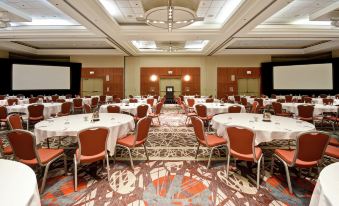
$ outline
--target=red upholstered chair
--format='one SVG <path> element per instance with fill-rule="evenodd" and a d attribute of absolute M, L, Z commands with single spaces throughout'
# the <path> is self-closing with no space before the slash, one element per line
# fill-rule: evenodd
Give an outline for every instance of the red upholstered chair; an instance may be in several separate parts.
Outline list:
<path fill-rule="evenodd" d="M 328 145 L 325 152 L 325 155 L 328 157 L 336 159 L 339 159 L 339 148 L 338 146 Z"/>
<path fill-rule="evenodd" d="M 188 123 L 189 122 L 191 117 L 193 116 L 197 116 L 196 112 L 190 112 L 189 107 L 185 104 L 183 104 L 186 117 L 185 123 L 186 127 Z"/>
<path fill-rule="evenodd" d="M 238 95 L 235 95 L 234 98 L 234 100 L 236 103 L 240 103 L 241 99 L 242 98 Z"/>
<path fill-rule="evenodd" d="M 333 105 L 334 100 L 332 99 L 326 98 L 321 99 L 323 100 L 323 104 L 326 105 Z"/>
<path fill-rule="evenodd" d="M 159 96 L 158 95 L 154 95 L 153 98 L 157 100 L 159 99 Z"/>
<path fill-rule="evenodd" d="M 329 145 L 333 145 L 334 146 L 339 147 L 339 140 L 336 138 L 330 138 Z"/>
<path fill-rule="evenodd" d="M 285 101 L 288 103 L 291 103 L 293 98 L 294 97 L 290 95 L 286 95 L 285 97 Z"/>
<path fill-rule="evenodd" d="M 66 94 L 65 97 L 67 99 L 71 99 L 72 98 L 72 94 Z"/>
<path fill-rule="evenodd" d="M 11 130 L 18 129 L 24 129 L 23 126 L 23 122 L 21 116 L 18 114 L 12 114 L 7 117 L 7 122 L 9 126 L 9 127 Z"/>
<path fill-rule="evenodd" d="M 110 113 L 120 113 L 121 111 L 119 106 L 115 105 L 108 105 L 107 108 L 107 112 Z"/>
<path fill-rule="evenodd" d="M 312 105 L 298 105 L 297 110 L 298 108 L 298 118 L 301 120 L 306 121 L 312 123 L 313 123 L 313 118 L 314 106 Z"/>
<path fill-rule="evenodd" d="M 33 104 L 28 106 L 28 113 L 27 126 L 27 130 L 29 129 L 29 125 L 32 124 L 34 125 L 35 124 L 45 119 L 44 118 L 43 112 L 44 110 L 44 105 L 40 104 Z"/>
<path fill-rule="evenodd" d="M 138 99 L 134 98 L 130 98 L 129 101 L 131 103 L 138 103 Z"/>
<path fill-rule="evenodd" d="M 272 102 L 272 105 L 275 115 L 280 116 L 287 117 L 291 117 L 292 115 L 292 113 L 287 112 L 282 109 L 282 104 L 278 102 Z"/>
<path fill-rule="evenodd" d="M 90 105 L 92 110 L 97 108 L 98 107 L 99 99 L 98 97 L 93 97 L 91 100 L 91 105 Z"/>
<path fill-rule="evenodd" d="M 258 102 L 256 101 L 254 101 L 252 105 L 250 113 L 258 113 Z"/>
<path fill-rule="evenodd" d="M 57 102 L 57 99 L 59 99 L 59 96 L 57 95 L 53 95 L 51 96 L 52 102 Z"/>
<path fill-rule="evenodd" d="M 39 99 L 38 97 L 33 97 L 29 98 L 29 104 L 37 103 Z"/>
<path fill-rule="evenodd" d="M 121 99 L 119 98 L 114 98 L 113 101 L 115 103 L 121 103 Z"/>
<path fill-rule="evenodd" d="M 255 133 L 250 129 L 245 127 L 235 126 L 227 126 L 226 130 L 228 138 L 228 152 L 229 150 L 227 161 L 227 177 L 228 177 L 230 158 L 232 156 L 237 160 L 248 161 L 257 163 L 257 188 L 259 188 L 260 170 L 261 163 L 264 170 L 264 159 L 263 154 L 261 148 L 255 146 Z"/>
<path fill-rule="evenodd" d="M 289 171 L 288 167 L 311 168 L 319 165 L 322 159 L 330 138 L 328 134 L 321 132 L 315 131 L 313 132 L 307 132 L 299 134 L 297 138 L 296 150 L 290 150 L 276 149 L 272 158 L 271 174 L 273 174 L 273 167 L 275 158 L 281 161 L 284 165 L 286 173 L 289 190 L 291 194 L 293 193 L 290 178 Z"/>
<path fill-rule="evenodd" d="M 35 140 L 36 139 L 33 133 L 26 130 L 22 130 L 18 129 L 19 130 L 13 130 L 8 133 L 8 139 L 13 150 L 14 155 L 17 161 L 23 163 L 32 167 L 36 166 L 45 167 L 45 169 L 42 184 L 40 189 L 40 193 L 44 192 L 45 182 L 46 184 L 47 175 L 50 165 L 56 160 L 62 157 L 64 158 L 64 170 L 66 175 L 67 167 L 66 157 L 64 154 L 64 150 L 62 149 L 37 148 Z"/>
<path fill-rule="evenodd" d="M 99 104 L 101 105 L 106 104 L 106 96 L 105 95 L 101 95 L 100 97 L 99 95 Z"/>
<path fill-rule="evenodd" d="M 320 96 L 319 94 L 320 98 L 327 98 L 327 95 L 325 94 L 320 94 Z"/>
<path fill-rule="evenodd" d="M 287 101 L 284 99 L 277 99 L 277 102 L 281 103 L 285 103 Z"/>
<path fill-rule="evenodd" d="M 5 98 L 6 96 L 4 95 L 0 95 L 0 100 L 5 100 Z"/>
<path fill-rule="evenodd" d="M 79 98 L 74 98 L 73 101 L 73 108 L 74 112 L 82 112 L 83 110 L 83 99 Z"/>
<path fill-rule="evenodd" d="M 119 146 L 127 149 L 129 153 L 130 159 L 131 167 L 134 171 L 134 168 L 133 161 L 131 153 L 131 149 L 135 148 L 135 147 L 143 145 L 145 152 L 145 154 L 148 161 L 149 159 L 147 149 L 145 145 L 145 144 L 147 140 L 149 130 L 151 123 L 151 118 L 147 117 L 145 117 L 141 119 L 137 122 L 135 133 L 124 137 L 117 140 L 117 146 Z M 116 158 L 116 150 L 114 154 L 114 158 Z"/>
<path fill-rule="evenodd" d="M 210 167 L 210 163 L 213 152 L 213 150 L 217 148 L 222 146 L 226 146 L 227 144 L 226 140 L 224 138 L 216 136 L 217 135 L 207 134 L 204 131 L 204 126 L 203 122 L 200 118 L 193 116 L 191 118 L 191 121 L 193 125 L 196 138 L 198 142 L 198 146 L 196 152 L 195 159 L 197 159 L 197 157 L 199 150 L 200 145 L 202 145 L 211 149 L 209 157 L 209 159 L 207 167 L 208 168 Z"/>
<path fill-rule="evenodd" d="M 187 103 L 190 110 L 191 110 L 195 109 L 193 107 L 195 103 L 195 99 L 187 99 Z"/>
<path fill-rule="evenodd" d="M 7 113 L 8 115 L 7 110 L 8 109 L 4 106 L 0 106 L 0 127 L 2 127 L 3 123 L 6 124 L 7 122 Z"/>
<path fill-rule="evenodd" d="M 228 113 L 240 113 L 241 111 L 241 106 L 237 105 L 233 105 L 228 108 Z"/>
<path fill-rule="evenodd" d="M 90 105 L 88 104 L 84 104 L 83 107 L 83 113 L 92 113 L 92 110 Z"/>
<path fill-rule="evenodd" d="M 148 105 L 150 105 L 152 108 L 154 104 L 154 99 L 152 98 L 150 98 L 146 100 Z"/>
<path fill-rule="evenodd" d="M 72 104 L 71 102 L 65 102 L 64 103 L 63 102 L 61 106 L 61 110 L 58 114 L 57 112 L 57 116 L 67 116 L 71 114 Z"/>
<path fill-rule="evenodd" d="M 78 132 L 77 139 L 78 144 L 78 148 L 74 156 L 74 190 L 77 191 L 77 168 L 79 164 L 88 164 L 102 160 L 104 164 L 106 159 L 107 166 L 106 168 L 107 170 L 107 175 L 108 181 L 110 177 L 109 172 L 109 162 L 107 150 L 107 141 L 109 134 L 109 129 L 104 127 L 91 127 Z"/>
<path fill-rule="evenodd" d="M 161 101 L 164 105 L 166 101 L 166 97 L 162 97 L 164 98 L 161 98 L 160 102 Z"/>
<path fill-rule="evenodd" d="M 212 98 L 207 98 L 206 101 L 206 103 L 213 103 L 214 101 L 214 99 Z"/>
<path fill-rule="evenodd" d="M 240 99 L 240 103 L 246 107 L 248 105 L 247 98 L 243 97 Z"/>
<path fill-rule="evenodd" d="M 208 130 L 210 129 L 210 121 L 212 120 L 213 116 L 209 115 L 207 115 L 207 107 L 205 105 L 201 104 L 196 104 L 195 106 L 195 110 L 198 118 L 202 120 L 207 126 Z"/>
<path fill-rule="evenodd" d="M 180 98 L 183 103 L 184 101 L 184 96 L 183 95 L 179 95 L 179 99 Z"/>
<path fill-rule="evenodd" d="M 134 98 L 133 95 L 129 95 L 129 98 Z"/>
<path fill-rule="evenodd" d="M 256 98 L 253 100 L 258 102 L 258 111 L 259 113 L 264 112 L 262 111 L 266 109 L 266 108 L 263 103 L 263 99 L 261 98 Z"/>
<path fill-rule="evenodd" d="M 276 94 L 271 94 L 271 99 L 276 99 L 277 98 Z"/>
<path fill-rule="evenodd" d="M 195 95 L 194 98 L 201 98 L 201 95 Z"/>
<path fill-rule="evenodd" d="M 13 153 L 12 147 L 10 145 L 6 146 L 4 144 L 1 138 L 0 139 L 0 153 L 1 157 L 12 155 Z"/>
<path fill-rule="evenodd" d="M 336 94 L 335 97 L 335 99 L 339 99 L 339 94 Z"/>
<path fill-rule="evenodd" d="M 64 99 L 57 99 L 56 102 L 59 103 L 65 103 L 67 101 Z"/>
<path fill-rule="evenodd" d="M 311 104 L 312 102 L 312 98 L 310 97 L 304 97 L 302 100 L 302 102 Z"/>
<path fill-rule="evenodd" d="M 147 116 L 147 114 L 149 107 L 147 104 L 141 104 L 143 105 L 139 105 L 137 108 L 137 113 L 134 117 L 135 122 L 136 121 L 140 121 L 139 120 Z"/>
<path fill-rule="evenodd" d="M 164 103 L 160 102 L 158 103 L 157 103 L 155 108 L 155 112 L 152 113 L 148 115 L 148 116 L 152 118 L 152 122 L 153 122 L 153 118 L 157 118 L 158 120 L 159 127 L 161 123 L 160 124 L 160 120 L 159 118 L 163 104 Z"/>
<path fill-rule="evenodd" d="M 8 106 L 17 105 L 18 103 L 18 99 L 16 98 L 9 98 L 11 99 L 7 99 L 7 102 Z"/>

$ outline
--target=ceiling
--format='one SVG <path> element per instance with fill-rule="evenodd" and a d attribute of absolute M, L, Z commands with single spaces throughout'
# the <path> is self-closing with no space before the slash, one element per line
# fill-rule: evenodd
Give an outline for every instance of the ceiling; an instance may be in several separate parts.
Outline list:
<path fill-rule="evenodd" d="M 339 27 L 333 26 L 330 21 L 339 20 L 339 0 L 184 0 L 172 0 L 172 6 L 188 8 L 204 21 L 195 22 L 188 26 L 178 29 L 168 30 L 150 26 L 137 18 L 144 18 L 147 12 L 157 7 L 168 6 L 168 0 L 26 0 L 0 0 L 0 12 L 5 12 L 9 17 L 11 26 L 0 30 L 0 49 L 18 53 L 37 55 L 111 55 L 130 56 L 153 55 L 199 55 L 210 56 L 214 55 L 247 54 L 289 55 L 312 54 L 327 52 L 339 48 Z"/>

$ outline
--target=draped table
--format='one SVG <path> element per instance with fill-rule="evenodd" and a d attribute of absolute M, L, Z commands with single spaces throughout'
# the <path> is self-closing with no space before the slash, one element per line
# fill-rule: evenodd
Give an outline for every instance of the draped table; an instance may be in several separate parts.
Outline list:
<path fill-rule="evenodd" d="M 18 104 L 20 105 L 24 104 L 28 104 L 29 103 L 29 99 L 18 99 Z M 5 100 L 0 100 L 0 106 L 4 106 L 8 105 L 8 103 L 7 99 L 3 99 Z"/>
<path fill-rule="evenodd" d="M 225 137 L 227 139 L 226 127 L 232 125 L 241 126 L 246 127 L 251 129 L 255 132 L 256 136 L 255 143 L 257 145 L 263 142 L 269 142 L 275 139 L 296 139 L 297 135 L 303 132 L 316 130 L 313 124 L 303 121 L 285 117 L 277 116 L 271 116 L 271 122 L 263 122 L 262 120 L 263 114 L 235 113 L 230 113 L 228 114 L 222 114 L 214 116 L 211 122 L 213 128 L 217 130 L 217 135 Z"/>
<path fill-rule="evenodd" d="M 317 116 L 322 114 L 324 112 L 336 112 L 338 111 L 338 107 L 336 106 L 330 105 L 316 104 L 315 103 L 314 108 L 313 116 Z M 282 103 L 282 108 L 289 112 L 293 113 L 297 115 L 298 115 L 298 105 L 302 105 L 306 103 Z"/>
<path fill-rule="evenodd" d="M 207 98 L 192 98 L 190 99 L 194 99 L 195 103 L 206 103 L 206 99 L 209 99 Z M 218 99 L 213 99 L 213 103 L 220 103 L 220 100 Z M 188 103 L 187 102 L 187 98 L 186 100 L 184 100 L 187 105 Z"/>
<path fill-rule="evenodd" d="M 2 186 L 0 188 L 0 195 L 1 205 L 7 206 L 12 205 L 41 206 L 40 198 L 36 176 L 33 170 L 28 166 L 19 162 L 7 160 L 0 159 L 0 181 Z"/>
<path fill-rule="evenodd" d="M 134 98 L 138 100 L 138 103 L 143 104 L 147 104 L 147 99 L 154 99 L 153 105 L 156 105 L 158 101 L 157 99 L 151 98 Z M 122 103 L 129 103 L 129 100 L 131 99 L 124 99 L 123 98 Z"/>
<path fill-rule="evenodd" d="M 124 112 L 129 113 L 135 115 L 137 114 L 137 107 L 140 105 L 147 104 L 145 103 L 114 103 L 116 104 L 111 104 L 101 105 L 99 109 L 99 112 L 102 113 L 107 113 L 107 107 L 110 105 L 115 105 L 120 107 L 121 112 Z M 149 114 L 151 112 L 151 108 L 148 104 L 149 110 L 148 108 L 148 112 Z"/>
<path fill-rule="evenodd" d="M 243 105 L 227 103 L 222 104 L 220 103 L 199 103 L 205 105 L 207 108 L 207 115 L 211 115 L 212 116 L 218 114 L 224 113 L 228 113 L 228 110 L 230 106 L 236 105 L 241 107 L 241 113 L 245 113 L 246 111 L 245 107 Z M 195 105 L 193 107 L 195 110 Z"/>
<path fill-rule="evenodd" d="M 107 127 L 110 131 L 109 136 L 107 142 L 107 150 L 110 151 L 110 155 L 114 154 L 117 139 L 126 136 L 130 131 L 134 130 L 134 126 L 135 126 L 133 117 L 129 115 L 112 113 L 100 113 L 100 121 L 90 121 L 93 114 L 82 114 L 66 116 L 47 120 L 45 120 L 36 124 L 34 131 L 36 138 L 36 143 L 38 144 L 42 142 L 46 139 L 51 137 L 60 136 L 71 136 L 75 137 L 79 131 L 87 128 L 94 127 Z M 85 120 L 86 116 L 89 119 Z"/>
<path fill-rule="evenodd" d="M 310 206 L 316 206 L 333 205 L 337 205 L 339 202 L 339 174 L 338 176 L 339 168 L 339 162 L 328 165 L 321 172 L 317 181 L 317 183 L 312 195 L 310 203 Z"/>
<path fill-rule="evenodd" d="M 264 106 L 271 105 L 272 105 L 273 102 L 277 102 L 277 99 L 263 99 L 263 104 Z M 255 100 L 255 98 L 247 98 L 248 103 L 253 104 L 253 103 Z"/>
<path fill-rule="evenodd" d="M 85 104 L 87 104 L 91 105 L 91 98 L 80 98 L 82 99 L 82 103 Z M 72 99 L 65 99 L 66 102 L 69 102 L 73 103 L 74 98 L 70 98 Z"/>
<path fill-rule="evenodd" d="M 43 114 L 45 119 L 47 119 L 49 117 L 53 114 L 55 114 L 61 111 L 61 104 L 63 103 L 43 103 L 44 107 L 44 109 Z M 14 113 L 12 112 L 19 113 L 24 113 L 28 115 L 28 106 L 31 104 L 26 104 L 22 105 L 19 105 L 7 106 L 7 112 L 10 113 Z"/>

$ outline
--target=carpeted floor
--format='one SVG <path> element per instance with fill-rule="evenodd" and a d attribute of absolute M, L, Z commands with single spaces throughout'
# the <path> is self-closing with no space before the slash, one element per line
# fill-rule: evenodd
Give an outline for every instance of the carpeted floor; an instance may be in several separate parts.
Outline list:
<path fill-rule="evenodd" d="M 198 157 L 198 162 L 194 159 L 197 144 L 192 127 L 185 127 L 185 116 L 179 112 L 178 108 L 173 105 L 165 105 L 160 118 L 161 126 L 157 126 L 156 119 L 153 126 L 150 130 L 147 145 L 150 161 L 146 162 L 143 147 L 133 150 L 132 155 L 135 161 L 135 170 L 130 169 L 128 152 L 120 148 L 117 149 L 117 163 L 110 162 L 110 177 L 108 182 L 107 172 L 102 166 L 101 162 L 84 167 L 80 167 L 78 192 L 73 191 L 73 170 L 72 161 L 69 161 L 68 175 L 64 176 L 62 169 L 62 162 L 55 163 L 52 167 L 45 191 L 41 196 L 42 205 L 129 205 L 133 206 L 154 205 L 160 206 L 167 205 L 271 205 L 308 205 L 315 185 L 315 173 L 303 170 L 298 178 L 299 172 L 292 169 L 291 172 L 294 195 L 289 195 L 284 170 L 281 164 L 276 163 L 274 176 L 270 175 L 270 158 L 275 147 L 288 147 L 288 141 L 277 141 L 260 145 L 263 150 L 266 160 L 259 190 L 255 187 L 256 165 L 250 165 L 240 161 L 235 164 L 232 160 L 229 178 L 226 178 L 225 164 L 226 160 L 225 156 L 226 152 L 225 148 L 217 149 L 213 155 L 212 168 L 206 169 L 209 152 L 208 148 L 201 148 Z M 74 145 L 72 138 L 67 138 L 61 143 L 67 147 Z M 70 149 L 66 151 L 71 158 L 75 149 Z M 59 143 L 56 141 L 51 145 Z M 331 163 L 327 160 L 326 164 Z"/>

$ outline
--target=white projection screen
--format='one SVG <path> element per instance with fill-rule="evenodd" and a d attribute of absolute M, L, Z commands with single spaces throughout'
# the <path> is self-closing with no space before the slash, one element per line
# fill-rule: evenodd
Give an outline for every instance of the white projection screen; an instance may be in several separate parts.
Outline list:
<path fill-rule="evenodd" d="M 300 65 L 278 66 L 273 66 L 273 83 L 274 89 L 280 90 L 278 89 L 299 90 L 297 89 L 304 90 L 308 90 L 312 89 L 317 90 L 332 90 L 333 86 L 332 63 L 327 63 L 325 64 L 316 64 Z"/>
<path fill-rule="evenodd" d="M 14 64 L 12 66 L 12 90 L 65 90 L 70 89 L 70 67 L 66 66 L 56 66 L 36 65 Z"/>

